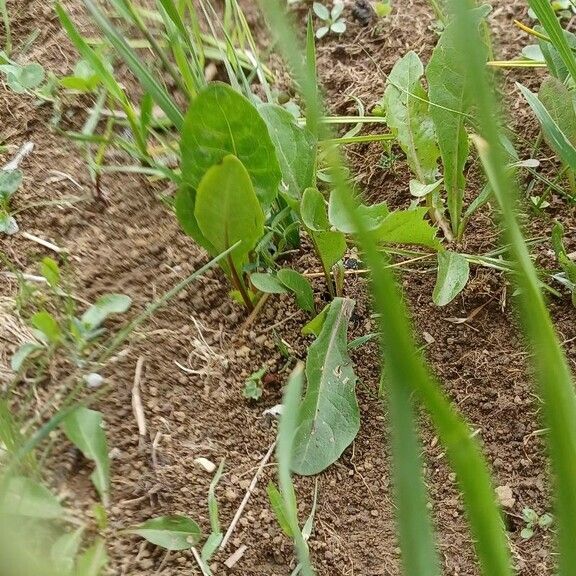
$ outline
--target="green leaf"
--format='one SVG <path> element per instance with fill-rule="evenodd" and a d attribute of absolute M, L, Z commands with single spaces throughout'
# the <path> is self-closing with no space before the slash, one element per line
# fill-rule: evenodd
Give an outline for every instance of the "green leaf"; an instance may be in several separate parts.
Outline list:
<path fill-rule="evenodd" d="M 354 439 L 360 427 L 358 402 L 355 393 L 356 376 L 347 349 L 347 325 L 355 304 L 351 299 L 335 298 L 329 308 L 321 333 L 315 342 L 309 347 L 306 365 L 307 389 L 299 411 L 299 423 L 294 442 L 293 470 L 298 474 L 307 475 L 317 474 L 335 462 Z"/>
<path fill-rule="evenodd" d="M 60 271 L 57 262 L 51 258 L 45 257 L 41 263 L 41 273 L 51 287 L 54 288 L 58 286 L 60 282 Z"/>
<path fill-rule="evenodd" d="M 64 510 L 58 500 L 46 487 L 27 477 L 23 477 L 15 476 L 6 481 L 4 492 L 0 497 L 0 514 L 19 516 L 30 518 L 47 520 L 60 518 L 64 515 Z"/>
<path fill-rule="evenodd" d="M 310 234 L 318 250 L 319 256 L 322 262 L 324 269 L 329 270 L 344 256 L 347 248 L 346 238 L 343 232 L 335 231 L 326 231 L 324 232 L 311 232 Z"/>
<path fill-rule="evenodd" d="M 356 227 L 339 200 L 338 194 L 331 193 L 329 201 L 328 212 L 329 220 L 333 227 L 342 232 L 348 234 L 352 234 L 356 232 Z M 370 230 L 377 229 L 390 214 L 388 207 L 385 201 L 374 205 L 367 205 L 359 203 L 356 208 L 357 215 L 362 218 L 365 226 Z"/>
<path fill-rule="evenodd" d="M 542 129 L 547 141 L 551 147 L 570 168 L 572 170 L 576 170 L 576 149 L 562 129 L 554 120 L 544 105 L 535 94 L 521 84 L 516 84 L 520 90 L 540 122 Z"/>
<path fill-rule="evenodd" d="M 440 187 L 443 182 L 443 178 L 437 181 L 430 184 L 424 184 L 413 179 L 411 179 L 409 183 L 409 187 L 411 195 L 415 197 L 420 198 L 425 197 L 437 191 Z"/>
<path fill-rule="evenodd" d="M 148 541 L 167 550 L 181 550 L 188 549 L 195 545 L 201 538 L 201 531 L 197 523 L 187 517 L 179 515 L 173 516 L 163 516 L 151 519 L 137 526 L 130 528 L 126 532 L 139 535 Z"/>
<path fill-rule="evenodd" d="M 0 209 L 0 232 L 9 235 L 15 234 L 19 231 L 19 227 L 16 220 L 8 213 L 3 213 Z"/>
<path fill-rule="evenodd" d="M 57 343 L 62 339 L 62 334 L 59 326 L 57 322 L 51 314 L 44 310 L 42 310 L 34 314 L 31 319 L 32 326 L 41 332 L 50 343 Z"/>
<path fill-rule="evenodd" d="M 82 541 L 82 537 L 84 532 L 84 528 L 78 528 L 77 530 L 63 534 L 52 544 L 50 552 L 50 556 L 53 564 L 58 573 L 62 576 L 72 576 L 78 552 Z"/>
<path fill-rule="evenodd" d="M 387 123 L 391 129 L 396 130 L 399 144 L 406 155 L 408 163 L 417 180 L 424 183 L 432 183 L 436 178 L 439 153 L 436 143 L 436 138 L 425 91 L 422 85 L 422 80 L 424 69 L 421 60 L 415 52 L 410 51 L 404 57 L 397 61 L 388 77 L 386 89 L 382 103 L 385 107 Z"/>
<path fill-rule="evenodd" d="M 335 22 L 330 26 L 330 30 L 335 33 L 337 34 L 341 34 L 345 32 L 346 30 L 346 23 L 342 20 L 338 20 L 340 21 Z"/>
<path fill-rule="evenodd" d="M 86 458 L 94 461 L 95 469 L 90 477 L 104 504 L 107 506 L 110 481 L 110 464 L 105 431 L 102 426 L 103 422 L 102 413 L 83 407 L 79 407 L 68 415 L 63 421 L 62 427 L 67 437 L 83 454 Z"/>
<path fill-rule="evenodd" d="M 303 191 L 314 184 L 316 157 L 316 143 L 312 134 L 305 128 L 298 126 L 295 119 L 290 112 L 280 106 L 269 104 L 264 104 L 257 109 L 266 123 L 270 137 L 275 147 L 278 160 L 281 169 L 283 184 L 287 193 L 291 198 L 300 199 Z"/>
<path fill-rule="evenodd" d="M 267 493 L 269 501 L 278 523 L 283 532 L 289 537 L 292 538 L 292 532 L 288 516 L 285 510 L 282 495 L 274 483 L 269 482 L 267 486 Z"/>
<path fill-rule="evenodd" d="M 15 74 L 16 80 L 24 89 L 33 89 L 39 86 L 42 82 L 44 80 L 45 74 L 44 68 L 38 63 L 32 63 L 18 68 L 18 73 Z"/>
<path fill-rule="evenodd" d="M 97 328 L 111 315 L 125 313 L 130 307 L 132 303 L 132 299 L 126 295 L 118 294 L 107 294 L 100 297 L 81 317 L 81 322 L 91 329 Z"/>
<path fill-rule="evenodd" d="M 287 289 L 277 277 L 269 273 L 254 273 L 250 275 L 250 280 L 254 287 L 262 292 L 274 294 L 275 293 L 286 293 Z"/>
<path fill-rule="evenodd" d="M 520 534 L 523 539 L 529 539 L 533 537 L 534 533 L 533 529 L 531 528 L 525 527 L 527 528 L 523 528 Z"/>
<path fill-rule="evenodd" d="M 422 207 L 411 210 L 404 210 L 392 212 L 382 223 L 375 233 L 378 240 L 385 243 L 402 244 L 413 244 L 426 246 L 437 250 L 442 246 L 436 237 L 437 229 L 432 226 L 429 221 L 424 219 L 427 212 L 426 208 Z"/>
<path fill-rule="evenodd" d="M 100 576 L 108 561 L 108 557 L 106 552 L 105 541 L 101 538 L 97 538 L 94 544 L 83 553 L 78 560 L 78 564 L 75 576 Z"/>
<path fill-rule="evenodd" d="M 244 97 L 227 85 L 216 82 L 205 87 L 192 102 L 185 118 L 181 142 L 181 165 L 183 182 L 193 190 L 197 190 L 202 179 L 210 168 L 222 162 L 225 157 L 232 154 L 237 157 L 247 170 L 258 198 L 264 207 L 268 207 L 276 197 L 282 176 L 274 145 L 270 137 L 267 126 L 255 107 Z"/>
<path fill-rule="evenodd" d="M 32 343 L 26 343 L 19 347 L 16 351 L 12 357 L 11 362 L 11 369 L 15 372 L 19 372 L 28 358 L 36 352 L 44 349 L 41 345 Z"/>
<path fill-rule="evenodd" d="M 467 283 L 469 278 L 469 262 L 465 257 L 457 253 L 449 251 L 442 251 L 437 254 L 438 264 L 438 271 L 436 283 L 433 293 L 433 302 L 438 306 L 445 306 L 450 302 L 463 290 Z"/>
<path fill-rule="evenodd" d="M 298 306 L 302 309 L 309 312 L 314 312 L 315 308 L 314 303 L 314 293 L 309 281 L 302 275 L 296 271 L 286 268 L 278 271 L 277 276 L 278 280 L 295 295 Z"/>
<path fill-rule="evenodd" d="M 14 193 L 18 190 L 22 183 L 23 177 L 23 172 L 17 169 L 15 170 L 0 170 L 0 202 L 7 202 Z"/>
<path fill-rule="evenodd" d="M 323 195 L 318 189 L 310 187 L 304 190 L 300 205 L 300 212 L 303 223 L 310 230 L 316 232 L 325 231 L 329 229 L 330 225 L 327 214 L 327 206 Z"/>
<path fill-rule="evenodd" d="M 330 19 L 330 15 L 329 11 L 322 3 L 318 2 L 314 2 L 313 5 L 313 10 L 316 15 L 321 19 L 325 21 Z"/>
<path fill-rule="evenodd" d="M 215 255 L 225 251 L 239 241 L 242 242 L 229 256 L 239 274 L 248 260 L 248 256 L 264 233 L 264 214 L 257 197 L 248 172 L 237 156 L 229 155 L 223 158 L 222 163 L 210 168 L 203 177 L 198 187 L 195 208 L 195 218 L 202 233 L 216 250 Z"/>
<path fill-rule="evenodd" d="M 466 183 L 464 172 L 469 153 L 468 135 L 465 128 L 466 117 L 470 113 L 473 102 L 473 95 L 470 88 L 469 68 L 457 48 L 457 23 L 453 21 L 448 24 L 434 50 L 426 70 L 426 75 L 429 87 L 430 112 L 434 125 L 442 158 L 444 183 L 447 194 L 447 202 L 453 233 L 458 235 L 463 206 L 463 200 Z M 484 6 L 474 11 L 476 26 L 485 13 Z"/>
<path fill-rule="evenodd" d="M 550 526 L 553 522 L 553 517 L 549 514 L 544 514 L 538 518 L 538 525 L 542 528 L 546 528 Z"/>
<path fill-rule="evenodd" d="M 317 337 L 319 336 L 325 323 L 329 308 L 330 308 L 330 304 L 327 304 L 324 308 L 301 329 L 301 334 L 305 336 L 308 335 L 313 335 Z"/>
<path fill-rule="evenodd" d="M 569 258 L 563 241 L 564 235 L 564 226 L 559 222 L 556 221 L 552 229 L 551 239 L 551 243 L 557 259 L 568 280 L 574 284 L 576 284 L 576 262 Z"/>
<path fill-rule="evenodd" d="M 202 233 L 199 227 L 194 213 L 195 209 L 195 204 L 196 192 L 188 186 L 182 186 L 179 190 L 176 195 L 174 206 L 177 218 L 184 232 L 191 237 L 211 255 L 217 254 L 217 250 L 214 247 Z"/>
<path fill-rule="evenodd" d="M 538 94 L 538 98 L 545 107 L 554 121 L 562 130 L 573 146 L 576 145 L 576 115 L 574 107 L 575 101 L 574 92 L 569 90 L 563 83 L 556 78 L 552 77 L 547 77 L 542 83 Z"/>

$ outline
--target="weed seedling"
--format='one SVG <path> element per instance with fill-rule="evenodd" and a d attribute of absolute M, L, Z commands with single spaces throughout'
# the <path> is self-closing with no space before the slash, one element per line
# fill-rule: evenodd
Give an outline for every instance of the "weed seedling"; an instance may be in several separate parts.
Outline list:
<path fill-rule="evenodd" d="M 313 7 L 314 12 L 319 19 L 323 21 L 323 25 L 316 31 L 315 35 L 317 39 L 321 39 L 329 33 L 340 34 L 344 33 L 346 29 L 346 24 L 344 20 L 341 16 L 345 5 L 339 1 L 335 1 L 332 8 L 329 12 L 328 8 L 319 2 L 314 2 Z"/>
<path fill-rule="evenodd" d="M 15 170 L 0 170 L 0 233 L 10 234 L 14 234 L 18 232 L 18 226 L 15 219 L 10 213 L 10 199 L 21 185 L 23 176 L 21 171 L 17 169 Z"/>
<path fill-rule="evenodd" d="M 531 508 L 525 507 L 522 512 L 522 517 L 525 523 L 525 527 L 521 531 L 521 537 L 525 539 L 529 539 L 533 537 L 536 530 L 540 529 L 545 531 L 550 527 L 553 521 L 553 517 L 547 513 L 540 515 Z"/>
<path fill-rule="evenodd" d="M 262 380 L 268 370 L 267 366 L 263 366 L 262 368 L 252 373 L 247 379 L 244 386 L 243 391 L 243 396 L 248 399 L 256 401 L 260 399 L 263 393 L 263 382 Z"/>

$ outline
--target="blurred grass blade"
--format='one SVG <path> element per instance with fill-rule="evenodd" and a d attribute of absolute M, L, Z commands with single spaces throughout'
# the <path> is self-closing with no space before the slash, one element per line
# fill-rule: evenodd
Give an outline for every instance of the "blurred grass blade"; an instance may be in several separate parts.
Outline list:
<path fill-rule="evenodd" d="M 479 40 L 470 20 L 471 1 L 451 0 L 452 9 L 459 20 L 459 43 L 471 69 L 476 98 L 477 116 L 482 138 L 475 139 L 485 169 L 502 212 L 502 226 L 506 234 L 517 269 L 514 277 L 520 290 L 521 317 L 524 330 L 533 352 L 532 360 L 539 394 L 544 404 L 544 412 L 548 429 L 547 439 L 555 482 L 555 493 L 559 551 L 558 565 L 560 576 L 572 575 L 576 566 L 576 547 L 574 543 L 576 532 L 576 397 L 570 371 L 540 289 L 537 274 L 521 231 L 515 211 L 516 194 L 515 181 L 506 169 L 506 156 L 499 137 L 498 108 L 494 93 L 486 75 L 484 61 L 476 46 Z M 531 0 L 530 4 L 546 25 L 550 9 L 548 2 Z M 554 15 L 554 26 L 548 22 L 547 33 L 552 37 L 559 26 Z"/>
<path fill-rule="evenodd" d="M 299 561 L 301 565 L 301 571 L 304 576 L 314 576 L 315 573 L 311 566 L 308 548 L 299 525 L 295 491 L 291 476 L 291 470 L 293 447 L 296 431 L 298 427 L 298 415 L 304 381 L 304 365 L 300 362 L 292 373 L 286 386 L 283 401 L 283 407 L 279 425 L 276 451 L 278 464 L 278 475 L 279 487 L 283 500 L 283 509 L 292 534 Z"/>
<path fill-rule="evenodd" d="M 574 81 L 576 81 L 576 58 L 567 41 L 557 16 L 549 0 L 528 0 L 528 4 L 537 16 L 540 22 L 544 28 L 551 42 L 558 52 Z"/>
<path fill-rule="evenodd" d="M 175 126 L 177 130 L 181 130 L 183 122 L 183 115 L 166 90 L 151 73 L 145 63 L 143 63 L 136 53 L 128 44 L 124 38 L 112 24 L 93 0 L 83 0 L 86 7 L 92 16 L 94 20 L 106 36 L 111 44 L 119 53 L 125 62 L 141 83 L 144 90 L 152 96 L 157 104 L 165 113 Z"/>

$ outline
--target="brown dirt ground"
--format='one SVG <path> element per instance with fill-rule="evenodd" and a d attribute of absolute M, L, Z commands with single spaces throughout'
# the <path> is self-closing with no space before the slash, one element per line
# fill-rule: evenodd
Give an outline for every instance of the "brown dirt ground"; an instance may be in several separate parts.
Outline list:
<path fill-rule="evenodd" d="M 226 459 L 225 473 L 217 492 L 224 527 L 230 522 L 263 456 L 275 440 L 275 428 L 262 417 L 262 410 L 279 402 L 286 373 L 274 339 L 275 330 L 301 359 L 308 343 L 298 332 L 306 318 L 285 298 L 273 298 L 249 330 L 240 332 L 244 313 L 229 301 L 221 275 L 213 270 L 156 315 L 102 371 L 112 391 L 98 406 L 104 417 L 113 454 L 109 574 L 199 574 L 190 552 L 166 554 L 138 539 L 114 534 L 115 530 L 160 514 L 189 514 L 208 530 L 206 498 L 211 477 L 194 463 L 194 458 Z M 551 533 L 539 532 L 530 540 L 520 539 L 522 507 L 549 512 L 549 482 L 540 438 L 539 403 L 527 374 L 526 357 L 511 309 L 511 294 L 501 273 L 476 268 L 464 293 L 448 307 L 440 310 L 431 303 L 434 274 L 420 268 L 402 272 L 402 283 L 413 314 L 417 338 L 433 337 L 425 352 L 447 392 L 482 440 L 498 486 L 510 486 L 516 502 L 507 512 L 510 542 L 519 574 L 529 576 L 552 574 Z M 130 294 L 137 311 L 206 261 L 206 256 L 181 233 L 174 218 L 154 196 L 156 190 L 142 177 L 124 175 L 103 178 L 107 205 L 96 200 L 24 210 L 19 217 L 21 228 L 64 247 L 70 254 L 69 274 L 76 294 L 89 301 L 108 291 Z M 358 375 L 362 425 L 358 438 L 337 463 L 318 477 L 318 505 L 311 547 L 319 575 L 399 575 L 399 552 L 395 542 L 385 418 L 376 396 L 379 369 L 377 348 L 371 343 L 354 354 Z M 414 48 L 426 61 L 436 40 L 432 16 L 425 0 L 394 0 L 394 15 L 369 29 L 350 22 L 345 35 L 319 43 L 319 70 L 332 114 L 354 112 L 353 94 L 371 108 L 382 95 L 385 77 L 398 57 Z M 30 139 L 37 146 L 23 166 L 26 180 L 13 205 L 19 209 L 36 202 L 74 196 L 91 197 L 91 187 L 84 161 L 76 145 L 47 128 L 52 111 L 2 89 L 0 93 L 1 136 L 14 149 Z M 275 472 L 273 464 L 266 467 L 228 546 L 212 563 L 216 574 L 287 576 L 294 566 L 292 545 L 276 525 L 264 488 Z M 423 417 L 426 472 L 446 575 L 477 575 L 458 490 L 442 450 Z M 8 0 L 17 39 L 40 31 L 30 56 L 58 74 L 70 70 L 76 58 L 49 4 L 41 0 Z M 389 171 L 380 166 L 381 148 L 373 143 L 349 149 L 348 155 L 357 181 L 367 197 L 403 206 L 407 198 L 407 168 L 399 161 Z M 62 453 L 53 467 L 52 481 L 69 505 L 87 512 L 96 499 L 88 479 L 90 465 L 74 466 L 72 454 Z M 497 55 L 516 56 L 524 39 L 511 22 L 526 15 L 523 1 L 513 1 L 501 6 L 494 1 L 493 23 Z M 33 271 L 48 251 L 18 235 L 0 238 L 1 249 L 20 270 Z M 490 206 L 472 222 L 464 249 L 480 252 L 494 246 L 497 239 Z M 356 337 L 372 330 L 363 279 L 350 275 L 344 291 L 358 302 L 350 336 Z M 553 301 L 553 314 L 572 363 L 576 357 L 575 313 L 567 299 Z M 149 437 L 140 442 L 131 406 L 131 389 L 138 358 L 146 361 L 141 386 Z M 245 402 L 241 393 L 245 377 L 266 363 L 275 376 L 258 403 Z M 574 227 L 574 211 L 555 198 L 545 216 L 531 221 L 530 232 L 546 236 L 555 217 Z M 534 122 L 519 101 L 511 96 L 512 128 L 519 129 L 521 141 L 530 143 L 535 136 Z M 302 478 L 296 480 L 302 519 L 309 513 L 315 480 Z M 53 378 L 38 387 L 38 403 L 53 402 L 59 379 Z M 294 257 L 293 265 L 303 271 L 317 271 L 318 265 L 304 251 Z M 505 74 L 503 92 L 511 93 L 513 79 L 534 83 L 534 76 L 514 71 Z M 225 569 L 223 561 L 242 544 L 248 549 L 233 570 Z M 261 18 L 247 1 L 250 19 L 266 45 Z M 2 278 L 2 297 L 14 297 L 16 284 Z M 449 319 L 467 317 L 478 311 L 468 322 L 456 324 Z M 542 249 L 542 258 L 550 264 L 549 250 Z M 471 196 L 479 181 L 471 176 Z M 78 0 L 68 0 L 77 15 Z M 296 17 L 303 22 L 306 11 L 299 10 Z"/>

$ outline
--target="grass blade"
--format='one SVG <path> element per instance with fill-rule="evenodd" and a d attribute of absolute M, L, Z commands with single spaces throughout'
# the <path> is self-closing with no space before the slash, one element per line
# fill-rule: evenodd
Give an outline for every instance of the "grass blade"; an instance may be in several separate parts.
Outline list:
<path fill-rule="evenodd" d="M 502 226 L 506 234 L 516 266 L 515 280 L 520 290 L 520 304 L 524 330 L 533 352 L 533 361 L 539 393 L 544 403 L 544 414 L 549 431 L 547 438 L 555 484 L 556 513 L 558 526 L 559 570 L 562 576 L 573 574 L 576 563 L 576 548 L 573 543 L 576 532 L 576 398 L 570 371 L 540 289 L 537 274 L 521 231 L 515 211 L 516 191 L 513 179 L 505 168 L 506 158 L 500 139 L 496 99 L 486 76 L 485 63 L 476 47 L 479 40 L 476 32 L 471 24 L 470 13 L 472 2 L 451 0 L 452 8 L 460 23 L 459 45 L 472 71 L 478 118 L 482 139 L 477 138 L 476 142 L 484 167 L 502 211 Z M 550 6 L 546 1 L 531 0 L 530 4 L 546 26 Z M 554 26 L 548 22 L 547 32 L 552 37 L 560 28 L 554 15 Z"/>
<path fill-rule="evenodd" d="M 158 105 L 172 122 L 177 130 L 181 130 L 183 122 L 183 115 L 166 90 L 151 73 L 148 68 L 141 60 L 136 53 L 128 44 L 124 38 L 112 24 L 93 0 L 84 0 L 84 3 L 96 23 L 100 28 L 131 70 L 136 76 L 142 85 L 146 92 L 150 94 Z"/>

